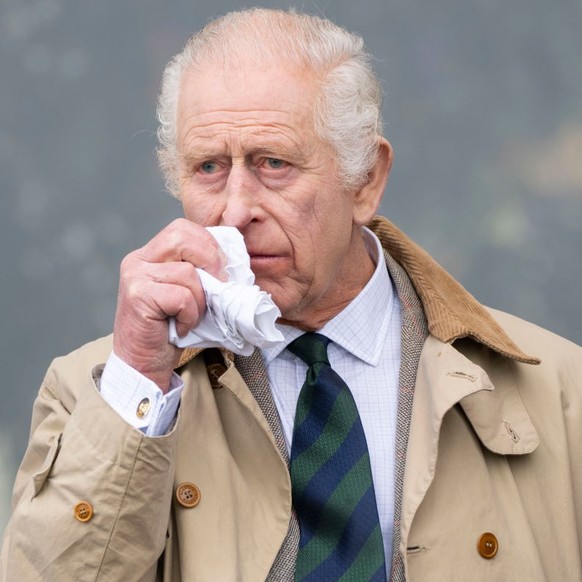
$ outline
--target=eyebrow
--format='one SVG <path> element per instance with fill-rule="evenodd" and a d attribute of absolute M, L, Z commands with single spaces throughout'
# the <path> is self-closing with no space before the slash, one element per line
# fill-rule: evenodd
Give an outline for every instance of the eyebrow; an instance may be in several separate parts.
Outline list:
<path fill-rule="evenodd" d="M 245 147 L 243 143 L 243 154 L 245 159 L 255 156 L 260 155 L 276 158 L 280 157 L 296 163 L 301 163 L 306 161 L 306 156 L 298 148 L 287 146 L 277 141 L 271 142 L 263 142 L 255 146 Z M 233 157 L 226 153 L 224 147 L 209 147 L 202 145 L 191 144 L 186 152 L 179 154 L 180 159 L 189 165 L 207 160 Z"/>
<path fill-rule="evenodd" d="M 179 153 L 179 158 L 189 165 L 196 162 L 200 162 L 204 160 L 214 159 L 224 157 L 224 153 L 219 152 L 217 149 L 203 148 L 194 148 L 184 153 L 182 152 Z"/>

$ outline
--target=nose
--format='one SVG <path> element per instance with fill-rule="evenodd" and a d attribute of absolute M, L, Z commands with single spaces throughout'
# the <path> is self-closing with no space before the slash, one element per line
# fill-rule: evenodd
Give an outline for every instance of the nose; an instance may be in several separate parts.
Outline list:
<path fill-rule="evenodd" d="M 255 219 L 256 219 L 258 211 L 257 200 L 257 192 L 258 184 L 250 169 L 242 165 L 233 165 L 230 172 L 226 186 L 225 191 L 226 200 L 221 223 L 226 226 L 233 226 L 241 229 Z"/>

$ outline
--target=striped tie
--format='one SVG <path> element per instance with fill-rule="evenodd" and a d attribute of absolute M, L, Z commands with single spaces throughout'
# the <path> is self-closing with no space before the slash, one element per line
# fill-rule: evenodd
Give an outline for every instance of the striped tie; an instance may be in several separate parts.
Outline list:
<path fill-rule="evenodd" d="M 295 574 L 295 581 L 386 581 L 384 551 L 366 441 L 358 411 L 348 386 L 330 366 L 327 354 L 328 338 L 317 333 L 306 333 L 292 342 L 287 348 L 308 365 L 307 376 L 299 397 L 295 419 L 290 464 L 294 506 L 299 519 L 301 534 Z"/>

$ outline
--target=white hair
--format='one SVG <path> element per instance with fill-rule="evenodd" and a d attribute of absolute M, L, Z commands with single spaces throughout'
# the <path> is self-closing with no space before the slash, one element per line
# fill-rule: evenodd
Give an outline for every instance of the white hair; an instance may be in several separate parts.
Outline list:
<path fill-rule="evenodd" d="M 379 81 L 372 67 L 370 56 L 366 53 L 362 38 L 320 17 L 277 10 L 255 8 L 229 13 L 211 22 L 188 40 L 183 50 L 171 60 L 164 71 L 157 112 L 159 121 L 158 136 L 159 142 L 158 159 L 170 193 L 178 197 L 177 109 L 181 80 L 184 71 L 194 69 L 212 61 L 234 63 L 239 59 L 246 60 L 249 54 L 299 66 L 306 66 L 315 73 L 320 83 L 320 89 L 314 108 L 315 129 L 320 138 L 331 146 L 335 154 L 338 176 L 346 188 L 357 188 L 365 184 L 376 159 L 382 127 L 381 111 L 382 95 Z"/>

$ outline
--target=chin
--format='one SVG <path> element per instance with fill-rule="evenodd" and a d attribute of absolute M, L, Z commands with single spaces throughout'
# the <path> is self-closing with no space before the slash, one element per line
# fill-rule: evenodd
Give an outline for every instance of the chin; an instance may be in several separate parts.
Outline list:
<path fill-rule="evenodd" d="M 279 309 L 281 313 L 281 319 L 287 319 L 292 320 L 297 319 L 297 312 L 300 311 L 300 303 L 295 301 L 297 294 L 293 292 L 293 287 L 285 289 L 271 279 L 256 278 L 255 284 L 259 286 L 261 290 L 269 294 L 274 303 Z"/>

